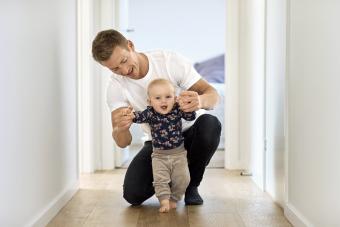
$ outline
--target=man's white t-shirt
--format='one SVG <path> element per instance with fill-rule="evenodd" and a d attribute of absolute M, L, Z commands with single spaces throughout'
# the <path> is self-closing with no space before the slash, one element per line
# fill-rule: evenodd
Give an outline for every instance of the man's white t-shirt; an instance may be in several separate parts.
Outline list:
<path fill-rule="evenodd" d="M 172 82 L 176 89 L 176 94 L 178 95 L 180 91 L 187 90 L 198 81 L 202 78 L 196 71 L 187 59 L 177 53 L 163 50 L 159 50 L 148 52 L 143 53 L 147 56 L 149 63 L 149 70 L 146 76 L 137 80 L 115 74 L 112 75 L 109 81 L 107 89 L 107 103 L 111 111 L 111 112 L 121 107 L 132 106 L 134 110 L 143 111 L 147 106 L 147 86 L 152 80 L 160 78 L 166 79 Z M 146 140 L 151 140 L 151 134 L 148 124 L 141 124 L 142 128 L 144 132 Z M 183 124 L 183 132 L 195 122 L 182 120 Z M 197 111 L 197 118 L 203 111 Z"/>

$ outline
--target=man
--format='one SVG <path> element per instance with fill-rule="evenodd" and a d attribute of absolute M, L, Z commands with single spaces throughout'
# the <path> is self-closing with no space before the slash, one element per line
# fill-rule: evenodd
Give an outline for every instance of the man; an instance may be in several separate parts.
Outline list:
<path fill-rule="evenodd" d="M 186 59 L 176 53 L 162 50 L 142 53 L 136 51 L 133 42 L 127 39 L 116 30 L 106 30 L 98 33 L 92 44 L 92 53 L 95 60 L 113 72 L 107 90 L 107 103 L 111 110 L 111 115 L 113 131 L 112 136 L 118 146 L 123 148 L 131 144 L 132 136 L 129 130 L 133 120 L 125 114 L 129 105 L 139 112 L 147 108 L 147 90 L 148 83 L 157 78 L 163 78 L 171 81 L 180 92 L 177 100 L 181 109 L 185 112 L 197 111 L 201 109 L 212 109 L 218 101 L 218 95 L 215 89 L 204 80 L 200 76 Z M 210 114 L 198 114 L 195 122 L 183 122 L 184 145 L 186 149 L 191 180 L 185 194 L 185 205 L 203 205 L 203 200 L 199 194 L 197 189 L 202 179 L 206 167 L 217 148 L 220 139 L 221 125 L 217 118 Z M 150 129 L 147 125 L 142 125 L 147 138 L 143 147 L 130 164 L 125 175 L 123 190 L 123 195 L 126 200 L 133 205 L 139 205 L 149 198 L 154 194 L 151 160 L 152 147 Z"/>

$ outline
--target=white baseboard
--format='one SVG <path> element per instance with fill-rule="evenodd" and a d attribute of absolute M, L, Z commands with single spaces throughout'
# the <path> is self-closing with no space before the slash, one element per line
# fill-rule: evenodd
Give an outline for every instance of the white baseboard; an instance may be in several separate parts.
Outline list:
<path fill-rule="evenodd" d="M 311 227 L 315 226 L 313 225 L 297 210 L 293 205 L 288 203 L 288 204 L 285 205 L 284 210 L 284 214 L 285 216 L 290 222 L 294 227 Z"/>
<path fill-rule="evenodd" d="M 78 190 L 79 188 L 79 182 L 77 179 L 76 183 L 72 184 L 63 191 L 53 200 L 37 215 L 33 218 L 31 222 L 26 226 L 28 227 L 45 227 L 56 215 L 66 204 L 74 195 Z"/>

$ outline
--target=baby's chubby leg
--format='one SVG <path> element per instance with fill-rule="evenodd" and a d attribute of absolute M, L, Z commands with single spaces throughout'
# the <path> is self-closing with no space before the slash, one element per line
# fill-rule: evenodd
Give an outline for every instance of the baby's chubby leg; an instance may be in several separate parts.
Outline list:
<path fill-rule="evenodd" d="M 190 181 L 190 175 L 187 162 L 186 155 L 186 151 L 177 155 L 176 156 L 176 160 L 175 158 L 174 163 L 171 175 L 171 182 L 172 180 L 171 189 L 170 204 L 170 208 L 176 208 L 177 202 L 178 201 L 180 201 L 183 196 Z"/>
<path fill-rule="evenodd" d="M 163 155 L 154 152 L 151 156 L 152 156 L 153 177 L 154 179 L 153 185 L 155 190 L 156 195 L 160 203 L 160 205 L 159 212 L 164 213 L 169 212 L 170 208 L 170 201 L 169 203 L 170 195 L 171 193 L 169 184 L 170 182 L 170 172 L 169 168 L 167 164 L 167 157 Z"/>

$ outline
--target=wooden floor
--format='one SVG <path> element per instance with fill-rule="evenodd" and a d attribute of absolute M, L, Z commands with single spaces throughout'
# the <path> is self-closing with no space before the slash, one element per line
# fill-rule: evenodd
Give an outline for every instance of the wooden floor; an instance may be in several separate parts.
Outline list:
<path fill-rule="evenodd" d="M 239 172 L 233 171 L 233 172 L 222 169 L 207 169 L 204 179 L 199 190 L 204 199 L 204 204 L 201 206 L 185 206 L 183 201 L 180 202 L 177 209 L 165 214 L 158 213 L 158 201 L 154 196 L 141 206 L 137 207 L 131 207 L 122 197 L 122 183 L 126 169 L 120 169 L 114 171 L 85 175 L 81 175 L 81 188 L 71 200 L 48 225 L 48 227 L 128 227 L 141 227 L 185 227 L 189 226 L 196 227 L 228 227 L 248 226 L 267 227 L 271 226 L 280 227 L 291 226 L 284 216 L 282 210 L 276 205 L 272 201 L 267 195 L 260 191 L 248 177 L 240 176 Z"/>

